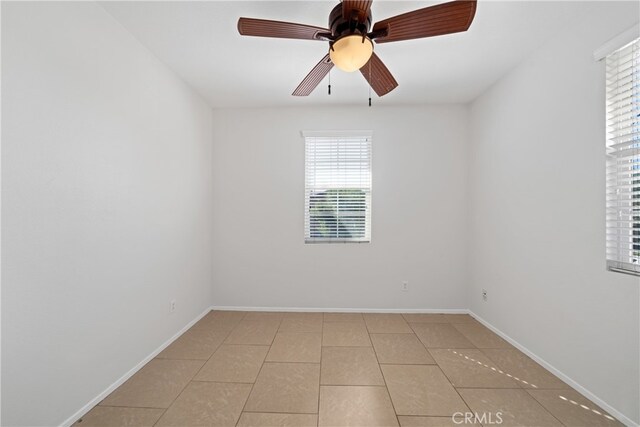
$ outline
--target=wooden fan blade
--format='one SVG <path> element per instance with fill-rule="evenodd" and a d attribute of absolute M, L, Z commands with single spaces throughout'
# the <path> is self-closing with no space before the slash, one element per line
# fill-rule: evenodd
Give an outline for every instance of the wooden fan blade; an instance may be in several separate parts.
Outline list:
<path fill-rule="evenodd" d="M 326 40 L 325 36 L 330 36 L 330 31 L 327 29 L 303 24 L 241 17 L 238 21 L 238 30 L 241 35 L 250 36 L 314 40 Z"/>
<path fill-rule="evenodd" d="M 367 16 L 373 0 L 342 0 L 342 13 L 343 19 L 348 20 L 352 18 L 354 11 L 357 11 L 358 17 L 360 22 L 364 22 Z"/>
<path fill-rule="evenodd" d="M 387 36 L 374 39 L 378 43 L 382 43 L 429 37 L 466 31 L 472 23 L 476 9 L 476 0 L 458 0 L 424 8 L 396 16 L 376 23 L 373 27 L 373 31 L 389 28 L 389 32 Z"/>
<path fill-rule="evenodd" d="M 374 51 L 369 61 L 360 69 L 362 74 L 379 97 L 382 97 L 397 87 L 399 85 L 388 69 Z"/>
<path fill-rule="evenodd" d="M 329 54 L 327 54 L 311 71 L 300 84 L 293 93 L 294 96 L 308 96 L 318 85 L 334 66 L 330 59 Z"/>

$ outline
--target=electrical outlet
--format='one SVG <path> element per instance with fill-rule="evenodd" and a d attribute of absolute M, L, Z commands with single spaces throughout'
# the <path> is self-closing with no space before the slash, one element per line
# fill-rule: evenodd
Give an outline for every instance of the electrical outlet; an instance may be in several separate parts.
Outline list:
<path fill-rule="evenodd" d="M 409 282 L 407 281 L 403 281 L 401 285 L 401 290 L 404 292 L 408 292 L 409 288 Z"/>
<path fill-rule="evenodd" d="M 485 301 L 486 302 L 488 298 L 487 291 L 484 289 L 482 289 L 482 297 L 483 301 Z"/>
<path fill-rule="evenodd" d="M 176 307 L 176 302 L 175 300 L 171 300 L 170 303 L 169 312 L 172 313 L 175 311 Z"/>

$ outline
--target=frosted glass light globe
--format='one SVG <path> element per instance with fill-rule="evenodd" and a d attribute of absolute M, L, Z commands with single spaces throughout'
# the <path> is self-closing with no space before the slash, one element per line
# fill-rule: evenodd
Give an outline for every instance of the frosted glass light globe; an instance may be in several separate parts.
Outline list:
<path fill-rule="evenodd" d="M 373 44 L 369 38 L 358 35 L 349 35 L 339 39 L 333 44 L 333 48 L 329 52 L 330 58 L 336 67 L 346 72 L 352 72 L 360 69 L 368 62 L 373 52 Z"/>

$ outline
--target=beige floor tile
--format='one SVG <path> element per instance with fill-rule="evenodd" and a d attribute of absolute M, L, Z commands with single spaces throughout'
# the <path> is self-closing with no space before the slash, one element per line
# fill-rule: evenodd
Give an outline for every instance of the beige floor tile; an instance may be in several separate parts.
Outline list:
<path fill-rule="evenodd" d="M 448 323 L 475 323 L 478 321 L 468 314 L 443 314 Z"/>
<path fill-rule="evenodd" d="M 211 311 L 196 324 L 197 327 L 204 326 L 213 329 L 230 331 L 232 329 L 246 316 L 247 312 L 241 311 Z"/>
<path fill-rule="evenodd" d="M 285 314 L 284 312 L 247 312 L 247 313 L 243 320 L 252 321 L 275 322 L 279 323 L 283 318 Z"/>
<path fill-rule="evenodd" d="M 323 313 L 286 313 L 280 325 L 279 330 L 281 332 L 317 333 L 322 333 Z"/>
<path fill-rule="evenodd" d="M 77 426 L 214 425 L 245 426 L 386 425 L 417 426 L 459 426 L 450 416 L 456 412 L 476 412 L 480 416 L 502 412 L 503 425 L 542 426 L 563 424 L 571 427 L 594 426 L 622 426 L 618 421 L 467 314 L 310 313 L 211 311 L 136 374 L 84 416 Z"/>
<path fill-rule="evenodd" d="M 365 322 L 369 333 L 413 333 L 412 329 L 409 326 L 402 315 L 403 314 L 387 313 L 368 313 L 364 315 Z"/>
<path fill-rule="evenodd" d="M 321 375 L 321 385 L 385 385 L 374 351 L 371 347 L 323 347 L 322 352 Z"/>
<path fill-rule="evenodd" d="M 415 334 L 370 334 L 371 338 L 379 363 L 384 364 L 435 364 L 434 360 L 417 337 Z"/>
<path fill-rule="evenodd" d="M 323 337 L 322 346 L 371 346 L 371 344 L 367 330 L 364 322 L 325 322 L 323 329 Z"/>
<path fill-rule="evenodd" d="M 365 322 L 361 313 L 324 313 L 324 322 Z"/>
<path fill-rule="evenodd" d="M 252 412 L 304 413 L 317 413 L 318 407 L 318 397 L 320 368 L 320 364 L 294 363 L 265 363 L 258 377 L 245 407 L 245 411 Z"/>
<path fill-rule="evenodd" d="M 486 349 L 482 350 L 485 354 L 499 366 L 503 371 L 516 379 L 519 383 L 521 387 L 528 388 L 553 389 L 566 389 L 570 387 L 565 383 L 535 362 L 523 353 L 513 347 L 512 349 Z"/>
<path fill-rule="evenodd" d="M 445 314 L 431 313 L 406 313 L 402 315 L 408 323 L 450 323 L 446 319 Z"/>
<path fill-rule="evenodd" d="M 104 406 L 117 406 L 159 408 L 167 408 L 202 366 L 205 361 L 187 360 L 153 359 L 122 385 L 103 400 L 100 404 Z"/>
<path fill-rule="evenodd" d="M 269 346 L 237 345 L 222 345 L 206 363 L 194 378 L 195 381 L 210 381 L 223 382 L 246 383 L 253 383 L 257 377 L 266 355 L 269 350 Z"/>
<path fill-rule="evenodd" d="M 193 359 L 208 360 L 211 356 L 222 343 L 228 335 L 230 330 L 209 328 L 205 325 L 196 325 L 180 336 L 157 356 L 158 358 L 175 359 Z"/>
<path fill-rule="evenodd" d="M 474 412 L 481 416 L 484 414 L 487 417 L 491 416 L 495 425 L 499 414 L 502 421 L 500 425 L 505 427 L 514 426 L 520 426 L 527 427 L 534 426 L 538 427 L 549 426 L 561 426 L 562 424 L 555 418 L 524 390 L 520 389 L 467 389 L 459 388 L 458 391 L 470 408 Z M 489 424 L 488 422 L 482 423 L 483 424 Z"/>
<path fill-rule="evenodd" d="M 398 417 L 401 427 L 454 427 L 474 425 L 480 425 L 471 418 L 467 423 L 464 418 L 464 414 L 456 414 L 455 416 L 449 417 L 433 417 L 411 416 L 400 416 Z"/>
<path fill-rule="evenodd" d="M 108 427 L 112 426 L 133 427 L 152 427 L 164 412 L 164 409 L 141 408 L 111 407 L 96 406 L 73 425 L 79 427 Z"/>
<path fill-rule="evenodd" d="M 271 413 L 256 413 L 244 412 L 241 416 L 239 421 L 236 427 L 317 427 L 317 415 L 313 414 L 293 414 Z"/>
<path fill-rule="evenodd" d="M 528 390 L 529 394 L 566 426 L 571 427 L 602 426 L 624 426 L 618 421 L 612 416 L 574 390 Z"/>
<path fill-rule="evenodd" d="M 175 426 L 179 427 L 190 426 L 234 426 L 238 420 L 251 389 L 251 384 L 240 384 L 201 382 L 191 382 L 166 412 L 156 425 L 161 426 Z"/>
<path fill-rule="evenodd" d="M 249 320 L 243 319 L 231 332 L 224 342 L 228 344 L 265 345 L 271 345 L 274 337 L 277 331 L 278 327 L 280 321 L 266 320 L 262 321 L 258 320 Z"/>
<path fill-rule="evenodd" d="M 389 395 L 385 387 L 373 386 L 322 386 L 320 390 L 320 408 L 318 424 L 321 427 L 338 427 L 345 426 L 372 427 L 379 426 L 383 427 L 398 426 L 397 421 Z"/>
<path fill-rule="evenodd" d="M 468 322 L 466 323 L 459 323 L 453 324 L 454 327 L 478 348 L 514 348 L 510 344 L 501 338 L 496 334 L 481 324 L 479 323 Z"/>
<path fill-rule="evenodd" d="M 278 332 L 267 356 L 266 360 L 272 362 L 301 362 L 320 363 L 322 334 L 318 333 Z"/>
<path fill-rule="evenodd" d="M 464 412 L 468 409 L 453 387 L 439 368 L 433 365 L 381 365 L 383 374 L 397 414 L 404 415 L 450 416 L 457 412 Z"/>
<path fill-rule="evenodd" d="M 519 388 L 517 381 L 511 378 L 479 350 L 475 349 L 431 349 L 431 353 L 437 363 L 454 387 L 483 388 Z"/>
<path fill-rule="evenodd" d="M 456 329 L 451 324 L 429 323 L 417 323 L 411 325 L 415 333 L 423 344 L 428 348 L 475 348 L 475 346 Z"/>

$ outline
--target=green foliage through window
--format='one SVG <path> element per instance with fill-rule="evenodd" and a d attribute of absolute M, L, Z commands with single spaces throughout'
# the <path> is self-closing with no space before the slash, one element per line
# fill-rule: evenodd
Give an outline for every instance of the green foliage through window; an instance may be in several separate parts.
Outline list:
<path fill-rule="evenodd" d="M 333 238 L 340 239 L 361 238 L 365 237 L 366 204 L 367 200 L 365 192 L 360 189 L 331 189 L 323 191 L 317 191 L 310 194 L 309 206 L 310 224 L 310 238 Z"/>

